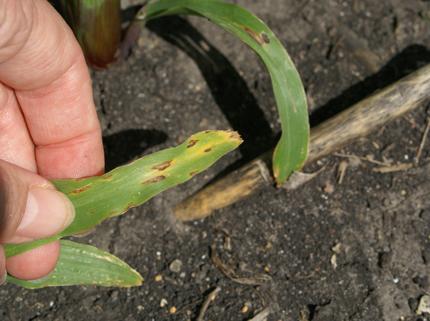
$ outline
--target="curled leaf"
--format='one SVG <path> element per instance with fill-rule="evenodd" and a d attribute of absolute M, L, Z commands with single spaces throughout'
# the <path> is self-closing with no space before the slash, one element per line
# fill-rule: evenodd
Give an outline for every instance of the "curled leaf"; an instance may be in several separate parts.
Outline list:
<path fill-rule="evenodd" d="M 29 281 L 17 279 L 11 276 L 6 277 L 8 282 L 27 288 L 32 289 L 55 286 L 86 285 L 128 287 L 141 285 L 143 280 L 139 273 L 118 258 L 106 252 L 100 250 L 92 246 L 81 244 L 65 240 L 61 240 L 61 253 L 55 269 L 46 277 L 35 280 L 29 280 Z"/>
<path fill-rule="evenodd" d="M 309 132 L 309 126 L 306 97 L 303 85 L 294 64 L 282 44 L 264 22 L 243 8 L 237 5 L 218 0 L 154 0 L 149 2 L 140 12 L 137 19 L 145 21 L 168 15 L 178 14 L 195 15 L 204 17 L 236 36 L 256 52 L 266 66 L 272 80 L 272 84 L 282 127 L 282 133 L 273 155 L 273 172 L 278 185 L 282 185 L 293 171 L 299 170 L 303 165 L 308 154 Z"/>

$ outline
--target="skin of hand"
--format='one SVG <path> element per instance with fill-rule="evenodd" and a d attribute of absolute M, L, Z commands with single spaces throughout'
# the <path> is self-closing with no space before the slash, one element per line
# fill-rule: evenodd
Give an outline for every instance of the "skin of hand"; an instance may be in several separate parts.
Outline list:
<path fill-rule="evenodd" d="M 104 169 L 104 158 L 100 126 L 93 101 L 91 81 L 83 54 L 71 30 L 46 0 L 0 0 L 0 276 L 4 278 L 6 272 L 21 279 L 34 279 L 42 277 L 54 269 L 60 250 L 59 243 L 55 242 L 10 258 L 6 260 L 1 244 L 22 242 L 57 234 L 72 222 L 74 215 L 74 208 L 66 196 L 55 189 L 48 179 L 61 178 L 76 178 L 101 174 Z"/>

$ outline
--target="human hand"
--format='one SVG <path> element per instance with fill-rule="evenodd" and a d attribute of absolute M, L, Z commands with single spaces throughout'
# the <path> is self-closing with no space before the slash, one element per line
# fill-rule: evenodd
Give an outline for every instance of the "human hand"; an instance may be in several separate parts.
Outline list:
<path fill-rule="evenodd" d="M 59 242 L 54 242 L 5 260 L 1 243 L 15 243 L 55 235 L 73 221 L 74 211 L 70 201 L 53 187 L 46 178 L 76 178 L 103 173 L 104 159 L 100 128 L 93 101 L 91 82 L 82 52 L 70 29 L 46 0 L 0 0 L 0 277 L 8 273 L 22 279 L 35 279 L 48 274 L 55 266 L 59 253 Z"/>

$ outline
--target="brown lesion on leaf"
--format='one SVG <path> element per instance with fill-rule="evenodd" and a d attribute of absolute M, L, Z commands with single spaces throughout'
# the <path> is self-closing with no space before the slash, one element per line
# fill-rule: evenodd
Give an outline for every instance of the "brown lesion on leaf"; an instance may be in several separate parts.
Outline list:
<path fill-rule="evenodd" d="M 250 36 L 260 45 L 268 44 L 270 43 L 270 39 L 268 35 L 264 32 L 259 33 L 255 31 L 248 27 L 244 26 L 244 31 Z"/>
<path fill-rule="evenodd" d="M 198 141 L 198 140 L 193 139 L 189 141 L 187 145 L 187 148 L 190 148 L 196 145 Z"/>
<path fill-rule="evenodd" d="M 260 34 L 262 39 L 264 42 L 264 43 L 268 44 L 270 43 L 270 39 L 268 35 L 264 32 L 263 32 Z"/>
<path fill-rule="evenodd" d="M 151 168 L 157 170 L 162 171 L 166 169 L 171 166 L 171 165 L 173 161 L 174 160 L 170 160 L 166 161 L 157 165 L 156 165 Z"/>
<path fill-rule="evenodd" d="M 213 148 L 207 148 L 203 151 L 206 153 L 210 152 L 212 149 Z"/>
<path fill-rule="evenodd" d="M 159 175 L 159 176 L 154 177 L 144 181 L 142 184 L 146 185 L 147 184 L 157 183 L 165 179 L 167 177 L 163 175 Z"/>
<path fill-rule="evenodd" d="M 74 190 L 69 193 L 71 195 L 77 195 L 88 190 L 93 186 L 89 184 L 84 186 L 83 186 Z"/>

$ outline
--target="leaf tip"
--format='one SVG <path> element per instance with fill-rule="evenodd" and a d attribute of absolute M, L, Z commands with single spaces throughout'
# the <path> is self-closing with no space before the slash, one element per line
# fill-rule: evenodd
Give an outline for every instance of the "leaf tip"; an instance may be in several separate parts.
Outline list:
<path fill-rule="evenodd" d="M 229 138 L 238 142 L 238 144 L 240 144 L 244 141 L 243 140 L 238 132 L 229 130 L 227 130 L 226 133 L 227 133 Z"/>
<path fill-rule="evenodd" d="M 137 270 L 131 269 L 135 274 L 136 278 L 134 281 L 126 284 L 123 284 L 120 286 L 125 287 L 135 287 L 142 286 L 144 282 L 144 278 L 136 271 Z"/>

